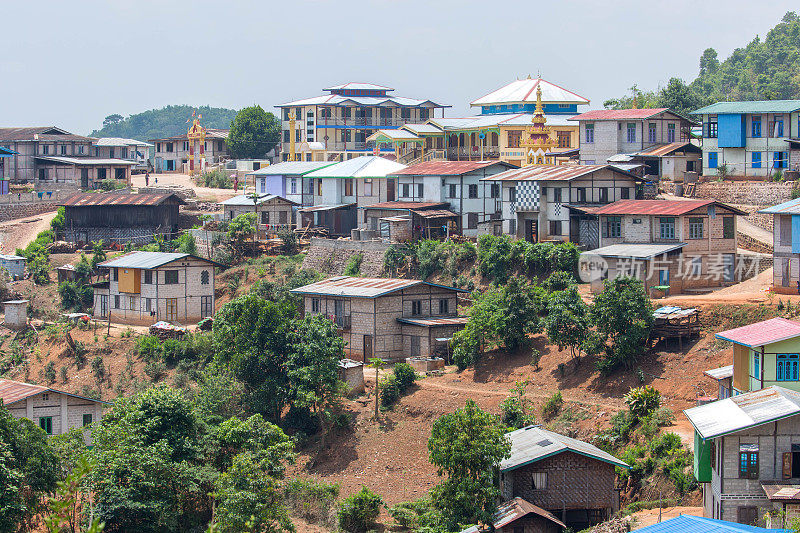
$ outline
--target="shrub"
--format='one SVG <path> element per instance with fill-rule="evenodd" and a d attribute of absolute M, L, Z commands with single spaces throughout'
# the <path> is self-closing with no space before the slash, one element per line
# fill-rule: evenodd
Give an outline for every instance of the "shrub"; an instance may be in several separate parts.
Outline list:
<path fill-rule="evenodd" d="M 45 366 L 43 372 L 44 377 L 46 381 L 50 384 L 54 383 L 56 379 L 56 374 L 55 365 L 54 361 L 49 361 Z"/>
<path fill-rule="evenodd" d="M 437 527 L 441 521 L 441 517 L 437 509 L 435 508 L 430 499 L 425 498 L 415 501 L 403 502 L 389 508 L 387 513 L 402 527 L 414 531 L 441 531 L 443 528 Z"/>
<path fill-rule="evenodd" d="M 58 290 L 61 300 L 61 305 L 64 310 L 74 310 L 81 311 L 92 306 L 93 302 L 93 290 L 91 286 L 80 282 L 66 281 L 59 283 Z"/>
<path fill-rule="evenodd" d="M 558 391 L 548 398 L 542 407 L 542 415 L 545 420 L 550 420 L 556 416 L 561 409 L 563 404 L 563 398 L 561 393 L 562 392 Z"/>
<path fill-rule="evenodd" d="M 790 193 L 791 199 L 797 199 L 799 196 L 800 198 L 800 188 L 793 188 Z"/>
<path fill-rule="evenodd" d="M 526 397 L 527 381 L 519 381 L 510 391 L 510 395 L 501 404 L 501 420 L 508 428 L 517 429 L 536 423 L 533 413 L 532 402 Z"/>
<path fill-rule="evenodd" d="M 393 373 L 400 391 L 402 394 L 415 384 L 414 383 L 417 378 L 416 372 L 414 370 L 408 363 L 397 363 L 393 369 Z"/>
<path fill-rule="evenodd" d="M 398 382 L 394 374 L 392 374 L 381 380 L 380 387 L 381 405 L 385 408 L 389 408 L 400 398 L 401 392 Z"/>
<path fill-rule="evenodd" d="M 359 533 L 367 531 L 374 527 L 376 519 L 380 513 L 380 509 L 384 502 L 382 498 L 366 487 L 362 487 L 361 491 L 356 494 L 347 497 L 341 504 L 338 513 L 339 526 L 345 531 L 351 533 Z"/>
<path fill-rule="evenodd" d="M 159 380 L 166 372 L 166 367 L 164 363 L 160 361 L 149 361 L 144 368 L 144 373 L 154 381 Z"/>
<path fill-rule="evenodd" d="M 215 170 L 203 172 L 196 180 L 199 185 L 211 188 L 222 188 L 229 189 L 233 188 L 233 184 L 225 169 L 215 169 Z"/>
<path fill-rule="evenodd" d="M 99 188 L 104 191 L 111 191 L 120 189 L 125 188 L 126 184 L 125 183 L 112 178 L 108 178 L 100 181 Z"/>
<path fill-rule="evenodd" d="M 161 352 L 161 343 L 157 336 L 148 335 L 137 338 L 136 345 L 137 351 L 139 356 L 146 360 L 152 360 L 157 358 Z"/>
<path fill-rule="evenodd" d="M 675 420 L 675 416 L 673 412 L 670 408 L 666 407 L 660 407 L 651 413 L 650 418 L 657 426 L 661 427 L 666 426 L 670 426 Z"/>
<path fill-rule="evenodd" d="M 103 381 L 107 376 L 107 372 L 103 360 L 101 356 L 96 356 L 92 361 L 91 365 L 93 373 L 98 381 Z"/>
<path fill-rule="evenodd" d="M 548 291 L 548 292 L 563 291 L 575 284 L 575 279 L 571 272 L 566 272 L 562 270 L 556 270 L 550 274 L 550 276 L 542 283 L 542 287 Z"/>
<path fill-rule="evenodd" d="M 62 383 L 67 383 L 68 379 L 68 368 L 67 366 L 63 366 L 60 368 L 60 372 L 59 372 Z"/>
<path fill-rule="evenodd" d="M 363 259 L 363 254 L 357 253 L 348 258 L 346 262 L 343 273 L 347 276 L 358 276 L 361 274 L 360 267 L 362 263 Z"/>
<path fill-rule="evenodd" d="M 624 398 L 627 405 L 633 416 L 639 419 L 646 417 L 651 413 L 660 407 L 660 401 L 661 397 L 660 392 L 651 386 L 641 386 L 643 387 L 631 388 Z"/>
<path fill-rule="evenodd" d="M 340 488 L 338 484 L 321 482 L 310 480 L 293 479 L 284 483 L 284 500 L 293 513 L 311 523 L 321 524 L 331 530 L 335 524 L 335 515 L 332 511 L 334 503 L 339 494 Z"/>
<path fill-rule="evenodd" d="M 176 339 L 166 339 L 161 346 L 161 349 L 164 361 L 168 364 L 173 365 L 184 358 L 186 354 L 186 342 Z"/>
<path fill-rule="evenodd" d="M 383 256 L 383 271 L 393 276 L 397 275 L 397 271 L 405 265 L 407 261 L 407 255 L 404 248 L 398 245 L 394 244 L 388 247 Z"/>
<path fill-rule="evenodd" d="M 282 240 L 282 253 L 286 255 L 294 255 L 298 253 L 299 245 L 297 236 L 293 230 L 289 228 L 280 228 L 277 232 L 278 237 Z"/>
<path fill-rule="evenodd" d="M 562 271 L 574 274 L 577 270 L 580 253 L 575 244 L 570 242 L 565 242 L 554 246 L 549 256 L 550 266 L 553 271 Z"/>

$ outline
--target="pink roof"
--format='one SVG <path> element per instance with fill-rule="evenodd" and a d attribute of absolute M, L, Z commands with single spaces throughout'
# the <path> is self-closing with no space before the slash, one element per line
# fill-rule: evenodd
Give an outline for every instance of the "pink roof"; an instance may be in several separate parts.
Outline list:
<path fill-rule="evenodd" d="M 797 337 L 800 337 L 800 322 L 794 321 L 778 317 L 764 321 L 717 333 L 715 337 L 749 347 L 753 347 L 762 346 Z"/>
<path fill-rule="evenodd" d="M 427 161 L 413 165 L 392 173 L 390 175 L 395 176 L 408 175 L 423 176 L 427 175 L 431 176 L 442 175 L 461 175 L 494 165 L 502 165 L 508 168 L 514 168 L 509 164 L 494 160 L 496 161 Z"/>
<path fill-rule="evenodd" d="M 8 405 L 26 398 L 50 390 L 46 387 L 25 383 L 4 379 L 0 379 L 0 397 L 5 405 Z"/>
<path fill-rule="evenodd" d="M 738 214 L 747 214 L 739 210 L 711 199 L 698 199 L 694 200 L 620 200 L 601 207 L 593 211 L 593 214 L 602 215 L 653 215 L 676 216 L 682 215 L 703 207 L 713 204 L 730 210 Z"/>
<path fill-rule="evenodd" d="M 668 108 L 645 108 L 643 109 L 613 109 L 595 110 L 586 112 L 571 118 L 571 120 L 622 120 L 629 119 L 633 120 L 640 119 L 646 119 L 669 110 Z"/>

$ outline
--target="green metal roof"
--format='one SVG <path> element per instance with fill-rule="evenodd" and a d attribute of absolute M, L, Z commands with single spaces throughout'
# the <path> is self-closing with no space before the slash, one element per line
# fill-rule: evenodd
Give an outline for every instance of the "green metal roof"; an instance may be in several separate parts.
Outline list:
<path fill-rule="evenodd" d="M 769 100 L 765 101 L 749 101 L 719 102 L 696 110 L 690 113 L 691 115 L 712 114 L 732 114 L 755 113 L 789 113 L 800 110 L 800 100 Z"/>

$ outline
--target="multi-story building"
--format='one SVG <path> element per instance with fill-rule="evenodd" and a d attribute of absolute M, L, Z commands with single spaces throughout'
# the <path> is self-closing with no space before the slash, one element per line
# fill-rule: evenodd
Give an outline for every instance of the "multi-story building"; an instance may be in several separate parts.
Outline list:
<path fill-rule="evenodd" d="M 800 197 L 759 211 L 760 213 L 773 215 L 773 291 L 782 294 L 800 294 Z"/>
<path fill-rule="evenodd" d="M 694 428 L 694 477 L 702 484 L 704 516 L 711 518 L 753 525 L 764 525 L 766 515 L 771 514 L 777 523 L 785 525 L 800 514 L 800 498 L 797 493 L 800 482 L 800 393 L 778 386 L 757 390 L 685 410 L 685 414 Z"/>
<path fill-rule="evenodd" d="M 367 139 L 379 129 L 395 129 L 407 123 L 420 123 L 432 118 L 438 109 L 443 114 L 446 106 L 432 101 L 388 95 L 395 89 L 373 84 L 352 82 L 323 89 L 328 94 L 294 101 L 279 105 L 282 128 L 282 158 L 287 161 L 291 150 L 291 124 L 290 115 L 294 115 L 295 154 L 297 159 L 312 161 L 312 154 L 310 150 L 305 153 L 299 151 L 301 143 L 323 143 L 328 160 L 339 161 L 373 153 L 373 148 L 368 146 Z"/>
<path fill-rule="evenodd" d="M 10 182 L 8 177 L 5 173 L 4 166 L 5 168 L 5 161 L 13 156 L 17 155 L 17 152 L 3 146 L 0 146 L 0 195 L 7 194 L 9 193 L 9 188 Z"/>
<path fill-rule="evenodd" d="M 111 159 L 119 158 L 133 161 L 137 164 L 132 168 L 133 172 L 144 172 L 152 169 L 152 164 L 150 160 L 152 144 L 134 139 L 120 138 L 98 138 L 94 148 L 94 156 Z"/>
<path fill-rule="evenodd" d="M 767 101 L 720 102 L 695 110 L 690 114 L 702 118 L 702 145 L 704 174 L 717 174 L 724 166 L 727 175 L 756 177 L 773 175 L 777 171 L 800 167 L 800 150 L 795 150 L 791 139 L 800 136 L 800 100 L 771 100 Z"/>
<path fill-rule="evenodd" d="M 156 172 L 184 172 L 183 165 L 189 163 L 192 158 L 199 159 L 199 154 L 191 154 L 192 146 L 187 134 L 183 134 L 172 137 L 149 140 L 155 146 L 154 153 L 154 168 Z M 199 150 L 202 149 L 206 164 L 214 164 L 227 160 L 229 156 L 226 141 L 230 130 L 224 129 L 214 129 L 206 128 L 205 133 L 205 139 L 201 146 L 195 148 Z"/>
<path fill-rule="evenodd" d="M 693 288 L 720 286 L 735 281 L 737 250 L 736 216 L 748 214 L 738 209 L 711 199 L 683 200 L 621 200 L 598 208 L 585 210 L 599 218 L 600 231 L 598 248 L 585 253 L 603 258 L 608 266 L 607 277 L 612 278 L 621 275 L 635 276 L 643 280 L 646 289 L 659 286 L 670 293 L 680 293 Z M 596 289 L 601 289 L 601 280 L 597 279 Z"/>
<path fill-rule="evenodd" d="M 95 188 L 104 179 L 116 179 L 129 184 L 131 169 L 136 163 L 120 157 L 101 157 L 95 154 L 96 139 L 73 134 L 56 127 L 25 127 L 23 128 L 0 128 L 0 146 L 16 153 L 2 165 L 3 179 L 19 183 L 33 183 L 36 189 L 40 191 L 81 188 Z"/>
<path fill-rule="evenodd" d="M 173 323 L 185 323 L 195 322 L 214 315 L 215 305 L 215 284 L 214 267 L 221 266 L 213 261 L 184 253 L 144 252 L 136 251 L 97 265 L 109 273 L 109 281 L 94 283 L 94 317 L 130 324 L 149 325 L 163 320 Z"/>
<path fill-rule="evenodd" d="M 646 174 L 658 176 L 666 175 L 683 177 L 683 171 L 698 171 L 700 151 L 690 146 L 690 131 L 695 122 L 667 108 L 646 108 L 644 109 L 614 109 L 589 111 L 573 117 L 569 119 L 579 124 L 580 131 L 579 158 L 581 164 L 595 164 L 608 163 L 613 156 L 626 155 L 640 159 L 647 167 Z M 665 162 L 664 158 L 669 158 L 669 163 Z"/>
<path fill-rule="evenodd" d="M 610 165 L 533 165 L 510 170 L 481 179 L 490 189 L 484 192 L 485 206 L 483 214 L 488 221 L 484 233 L 504 233 L 533 242 L 553 240 L 570 241 L 590 249 L 597 248 L 599 241 L 599 225 L 596 216 L 591 213 L 591 209 L 622 199 L 634 199 L 640 197 L 641 178 Z"/>
<path fill-rule="evenodd" d="M 246 175 L 252 177 L 254 189 L 257 194 L 272 194 L 277 195 L 304 206 L 310 206 L 313 199 L 308 195 L 303 195 L 303 190 L 308 190 L 308 186 L 303 189 L 303 176 L 319 169 L 335 164 L 335 162 L 327 161 L 314 161 L 310 162 L 302 161 L 286 161 L 265 167 Z"/>
<path fill-rule="evenodd" d="M 401 361 L 408 357 L 429 357 L 447 348 L 445 338 L 450 338 L 455 331 L 463 328 L 467 318 L 458 316 L 458 294 L 469 291 L 410 279 L 364 278 L 337 276 L 289 291 L 303 298 L 302 309 L 304 314 L 321 314 L 330 318 L 339 328 L 346 343 L 345 350 L 351 358 L 367 363 L 372 357 L 378 357 L 386 361 Z"/>

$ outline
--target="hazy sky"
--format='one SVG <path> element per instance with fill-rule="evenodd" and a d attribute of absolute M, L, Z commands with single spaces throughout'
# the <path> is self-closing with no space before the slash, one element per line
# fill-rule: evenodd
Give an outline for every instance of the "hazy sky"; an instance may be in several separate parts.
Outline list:
<path fill-rule="evenodd" d="M 83 135 L 101 124 L 104 117 L 115 112 L 126 115 L 170 104 L 207 105 L 236 108 L 256 103 L 272 112 L 275 104 L 320 94 L 323 87 L 350 81 L 366 81 L 394 87 L 397 95 L 430 99 L 454 106 L 446 116 L 469 114 L 468 102 L 516 78 L 541 72 L 542 77 L 589 98 L 595 108 L 608 98 L 620 95 L 635 83 L 644 89 L 655 88 L 676 74 L 689 81 L 696 75 L 700 53 L 711 46 L 723 57 L 774 26 L 794 3 L 782 0 L 755 3 L 741 0 L 673 0 L 669 2 L 494 0 L 315 1 L 175 0 L 39 0 L 3 4 L 0 34 L 0 126 L 56 125 Z"/>

